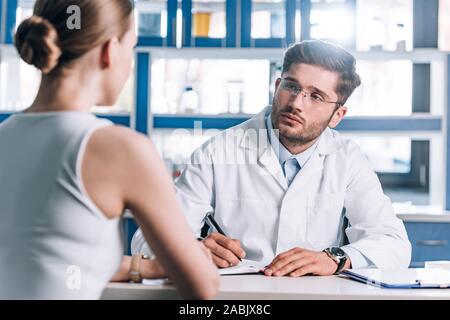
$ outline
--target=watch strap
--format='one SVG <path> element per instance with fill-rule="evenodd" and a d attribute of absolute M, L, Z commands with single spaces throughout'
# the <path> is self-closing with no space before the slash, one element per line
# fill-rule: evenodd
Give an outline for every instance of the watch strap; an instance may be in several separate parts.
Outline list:
<path fill-rule="evenodd" d="M 340 259 L 339 260 L 338 266 L 335 272 L 335 274 L 338 274 L 344 267 L 346 263 L 347 259 L 347 257 L 344 257 Z"/>

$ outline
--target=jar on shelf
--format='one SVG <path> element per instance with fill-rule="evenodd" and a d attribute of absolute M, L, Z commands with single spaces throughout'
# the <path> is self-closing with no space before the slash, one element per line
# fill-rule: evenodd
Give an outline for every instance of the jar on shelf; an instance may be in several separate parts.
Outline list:
<path fill-rule="evenodd" d="M 405 52 L 406 50 L 406 32 L 405 27 L 403 23 L 398 23 L 396 27 L 395 39 L 396 43 L 396 51 L 401 52 Z"/>
<path fill-rule="evenodd" d="M 379 17 L 374 17 L 372 20 L 368 35 L 370 39 L 370 50 L 375 51 L 382 51 L 385 44 L 386 39 L 385 32 L 385 26 L 384 24 Z"/>
<path fill-rule="evenodd" d="M 180 98 L 179 109 L 179 113 L 183 113 L 194 114 L 199 112 L 199 99 L 197 94 L 190 85 L 189 87 L 186 87 L 182 94 Z"/>

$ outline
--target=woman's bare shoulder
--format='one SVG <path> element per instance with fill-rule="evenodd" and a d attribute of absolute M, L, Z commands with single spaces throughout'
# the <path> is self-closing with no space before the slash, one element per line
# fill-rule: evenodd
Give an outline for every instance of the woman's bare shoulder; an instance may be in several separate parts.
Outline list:
<path fill-rule="evenodd" d="M 143 143 L 147 145 L 150 141 L 148 137 L 129 128 L 122 126 L 116 125 L 111 126 L 107 126 L 99 129 L 93 134 L 92 139 L 94 143 L 107 144 L 113 147 L 113 146 L 124 147 L 121 144 L 131 145 Z"/>
<path fill-rule="evenodd" d="M 129 128 L 121 126 L 113 125 L 115 126 L 109 126 L 99 129 L 92 135 L 90 143 L 96 146 L 101 149 L 105 148 L 111 151 L 115 151 L 119 150 L 126 151 L 133 151 L 133 149 L 147 148 L 153 145 L 150 138 Z"/>
<path fill-rule="evenodd" d="M 99 160 L 108 162 L 112 165 L 127 164 L 131 167 L 132 164 L 137 164 L 140 162 L 149 160 L 157 155 L 157 153 L 149 137 L 146 136 L 131 129 L 121 126 L 108 126 L 97 130 L 96 130 L 91 137 L 87 147 L 87 152 L 93 157 Z"/>

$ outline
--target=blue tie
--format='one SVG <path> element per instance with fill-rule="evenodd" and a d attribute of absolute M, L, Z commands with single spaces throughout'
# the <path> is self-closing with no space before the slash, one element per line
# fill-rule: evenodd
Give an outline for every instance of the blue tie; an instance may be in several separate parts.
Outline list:
<path fill-rule="evenodd" d="M 283 165 L 284 173 L 287 180 L 288 186 L 290 186 L 290 185 L 301 168 L 296 158 L 291 158 L 287 160 L 286 160 Z"/>

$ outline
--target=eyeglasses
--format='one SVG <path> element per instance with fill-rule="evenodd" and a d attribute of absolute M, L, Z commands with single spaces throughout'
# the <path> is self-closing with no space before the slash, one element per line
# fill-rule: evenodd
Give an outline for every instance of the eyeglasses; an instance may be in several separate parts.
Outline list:
<path fill-rule="evenodd" d="M 279 79 L 281 80 L 280 87 L 281 89 L 287 91 L 291 95 L 296 97 L 301 93 L 305 99 L 308 105 L 313 107 L 317 107 L 324 104 L 334 104 L 338 107 L 344 105 L 338 101 L 328 101 L 323 98 L 319 93 L 310 93 L 297 85 L 292 81 L 282 78 Z"/>

